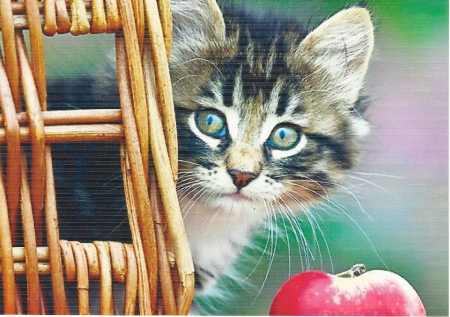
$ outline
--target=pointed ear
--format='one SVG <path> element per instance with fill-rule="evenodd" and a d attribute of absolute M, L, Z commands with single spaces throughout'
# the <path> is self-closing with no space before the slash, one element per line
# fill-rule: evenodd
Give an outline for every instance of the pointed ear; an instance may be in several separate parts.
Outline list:
<path fill-rule="evenodd" d="M 194 44 L 193 42 L 198 41 L 220 40 L 225 38 L 225 25 L 221 11 L 215 0 L 192 0 L 188 1 L 184 0 L 172 0 L 171 2 L 173 21 L 173 36 L 175 42 L 180 42 Z"/>
<path fill-rule="evenodd" d="M 319 82 L 328 82 L 326 89 L 333 90 L 329 85 L 335 86 L 334 93 L 338 92 L 343 97 L 352 104 L 358 99 L 359 92 L 363 85 L 364 78 L 373 49 L 374 43 L 373 27 L 369 11 L 364 8 L 354 7 L 339 12 L 325 21 L 309 34 L 301 43 L 296 53 L 301 56 L 301 63 L 307 65 L 307 69 L 313 74 L 321 74 L 328 78 Z"/>

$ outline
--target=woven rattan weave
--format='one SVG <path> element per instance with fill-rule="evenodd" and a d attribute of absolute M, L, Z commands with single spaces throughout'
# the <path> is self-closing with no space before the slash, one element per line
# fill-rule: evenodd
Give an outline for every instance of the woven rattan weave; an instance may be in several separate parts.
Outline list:
<path fill-rule="evenodd" d="M 92 280 L 100 280 L 100 314 L 115 314 L 117 299 L 112 289 L 114 282 L 126 285 L 122 314 L 187 314 L 192 300 L 194 284 L 194 270 L 176 194 L 177 164 L 177 140 L 171 88 L 167 62 L 171 44 L 171 15 L 169 1 L 165 0 L 48 0 L 42 1 L 32 0 L 18 1 L 2 0 L 0 10 L 3 55 L 0 64 L 0 141 L 4 156 L 3 169 L 0 174 L 0 240 L 3 307 L 5 314 L 69 314 L 66 290 L 68 283 L 75 283 L 78 295 L 78 314 L 90 314 L 89 291 Z M 52 166 L 51 142 L 117 142 L 120 146 L 126 202 L 133 243 L 127 244 L 109 241 L 95 241 L 88 243 L 59 240 L 58 213 Z M 62 111 L 47 111 L 46 98 L 46 76 L 43 37 L 68 32 L 77 35 L 96 33 L 116 33 L 117 74 L 121 104 L 121 110 L 105 109 Z M 50 277 L 52 300 L 50 304 L 43 300 L 42 276 Z M 17 283 L 20 274 L 26 277 L 26 296 L 20 295 Z M 29 30 L 29 51 L 24 43 L 24 29 Z M 31 148 L 28 165 L 24 149 L 25 144 Z"/>

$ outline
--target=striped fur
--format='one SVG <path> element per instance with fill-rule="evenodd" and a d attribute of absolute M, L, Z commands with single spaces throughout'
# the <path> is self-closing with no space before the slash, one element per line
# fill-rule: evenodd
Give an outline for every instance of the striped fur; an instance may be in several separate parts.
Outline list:
<path fill-rule="evenodd" d="M 365 8 L 348 8 L 331 17 L 310 33 L 291 21 L 266 17 L 256 17 L 234 10 L 223 16 L 216 3 L 211 0 L 180 1 L 173 1 L 174 33 L 174 48 L 170 63 L 179 132 L 180 166 L 179 195 L 198 276 L 198 284 L 205 289 L 227 270 L 251 234 L 252 230 L 277 211 L 300 210 L 324 198 L 341 180 L 344 172 L 355 164 L 361 149 L 361 143 L 368 130 L 368 123 L 360 116 L 365 100 L 360 94 L 373 46 L 373 29 L 369 13 Z"/>

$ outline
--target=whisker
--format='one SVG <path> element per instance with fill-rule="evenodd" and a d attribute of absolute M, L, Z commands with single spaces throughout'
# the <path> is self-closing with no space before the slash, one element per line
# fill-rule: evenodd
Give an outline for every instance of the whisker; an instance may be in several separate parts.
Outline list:
<path fill-rule="evenodd" d="M 185 218 L 187 216 L 189 212 L 200 198 L 204 195 L 207 190 L 205 188 L 201 188 L 200 190 L 195 193 L 193 197 L 190 198 L 186 205 L 182 208 L 181 213 L 183 214 L 183 218 Z M 186 211 L 186 206 L 187 208 L 189 206 L 189 207 Z M 190 206 L 188 205 L 190 204 Z"/>
<path fill-rule="evenodd" d="M 260 264 L 264 256 L 264 255 L 268 253 L 267 251 L 269 247 L 269 243 L 272 241 L 273 237 L 273 221 L 272 217 L 275 212 L 272 205 L 268 201 L 264 201 L 264 209 L 266 214 L 265 221 L 266 225 L 265 227 L 268 231 L 267 233 L 268 237 L 265 244 L 260 256 L 257 262 L 254 266 L 252 270 L 246 277 L 244 280 L 245 282 L 254 273 Z"/>
<path fill-rule="evenodd" d="M 385 188 L 370 181 L 356 176 L 351 175 L 347 175 L 347 177 L 360 181 L 372 186 L 381 190 L 385 193 L 390 195 L 392 197 L 397 198 L 399 197 L 395 195 L 390 191 Z"/>
<path fill-rule="evenodd" d="M 362 212 L 371 220 L 373 220 L 372 216 L 369 215 L 363 207 L 362 204 L 355 194 L 351 191 L 345 187 L 339 184 L 335 183 L 334 186 L 342 189 L 350 195 L 355 200 L 359 207 Z"/>
<path fill-rule="evenodd" d="M 178 198 L 180 201 L 184 199 L 190 194 L 194 191 L 199 187 L 199 185 L 203 184 L 203 181 L 199 180 L 197 180 L 197 181 L 189 183 L 188 185 L 181 187 L 177 188 Z"/>
<path fill-rule="evenodd" d="M 191 161 L 184 160 L 180 159 L 178 159 L 178 162 L 189 164 L 199 167 L 203 167 L 203 166 L 195 162 Z"/>
<path fill-rule="evenodd" d="M 198 75 L 188 75 L 184 76 L 180 78 L 174 83 L 173 82 L 173 87 L 174 87 L 181 81 L 188 78 L 197 77 L 201 77 Z"/>
<path fill-rule="evenodd" d="M 377 257 L 387 269 L 388 268 L 386 264 L 379 254 L 371 240 L 367 234 L 352 216 L 347 212 L 340 206 L 331 200 L 327 197 L 326 200 L 330 205 L 335 207 L 336 208 L 350 219 L 358 229 L 364 236 L 370 245 L 372 249 Z M 358 204 L 361 211 L 371 219 L 372 219 L 370 215 L 366 212 L 361 203 L 359 199 L 349 190 L 343 186 L 339 184 L 333 183 L 329 183 L 336 187 L 341 188 L 351 195 L 354 198 Z M 322 196 L 324 195 L 319 194 L 320 198 L 326 198 Z"/>
<path fill-rule="evenodd" d="M 266 247 L 270 240 L 270 245 L 269 260 L 268 267 L 262 283 L 259 290 L 255 296 L 255 300 L 261 293 L 268 279 L 269 274 L 274 261 L 276 250 L 277 248 L 278 234 L 274 234 L 274 230 L 269 230 L 269 236 L 267 240 Z M 266 208 L 266 212 L 269 214 L 267 218 L 270 222 L 270 227 L 274 226 L 273 225 L 275 211 L 273 206 L 274 205 L 270 204 L 270 210 Z M 269 211 L 271 210 L 272 212 Z"/>
<path fill-rule="evenodd" d="M 305 214 L 310 224 L 313 231 L 313 235 L 316 242 L 317 246 L 319 249 L 320 260 L 322 269 L 324 268 L 322 254 L 321 254 L 319 241 L 315 230 L 317 228 L 321 236 L 326 248 L 329 260 L 331 266 L 331 270 L 334 274 L 334 266 L 333 264 L 331 252 L 328 242 L 322 229 L 318 223 L 316 219 L 312 213 L 308 211 L 305 211 Z"/>
<path fill-rule="evenodd" d="M 307 268 L 309 268 L 308 253 L 312 260 L 315 260 L 314 253 L 311 249 L 307 240 L 302 230 L 301 229 L 301 225 L 298 221 L 296 216 L 295 215 L 291 210 L 287 203 L 285 202 L 287 209 L 289 212 L 285 214 L 291 219 L 294 220 L 301 234 L 301 238 L 302 244 L 304 250 L 305 258 L 307 261 Z M 303 203 L 294 196 L 287 189 L 283 192 L 301 207 L 304 214 L 306 215 L 306 213 L 308 209 Z M 298 192 L 292 191 L 294 193 L 300 195 Z M 312 225 L 311 227 L 313 229 L 314 229 Z M 310 220 L 307 217 L 308 221 Z M 313 232 L 314 236 L 315 232 Z M 301 198 L 304 199 L 304 197 Z"/>
<path fill-rule="evenodd" d="M 198 57 L 196 57 L 178 64 L 174 65 L 176 67 L 183 66 L 183 65 L 197 61 L 200 61 L 205 62 L 211 65 L 221 74 L 222 74 L 221 70 L 219 68 L 216 64 L 211 61 L 210 60 Z"/>
<path fill-rule="evenodd" d="M 348 171 L 347 174 L 354 174 L 370 176 L 382 177 L 389 178 L 400 179 L 404 179 L 405 177 L 393 175 L 388 174 L 374 173 L 364 172 L 352 171 Z"/>

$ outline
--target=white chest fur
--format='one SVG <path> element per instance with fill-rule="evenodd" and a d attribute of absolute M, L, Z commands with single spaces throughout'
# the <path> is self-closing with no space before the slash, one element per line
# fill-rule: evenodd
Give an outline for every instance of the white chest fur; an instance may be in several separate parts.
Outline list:
<path fill-rule="evenodd" d="M 186 214 L 184 219 L 189 242 L 197 272 L 199 281 L 202 287 L 196 290 L 199 292 L 207 292 L 207 289 L 212 286 L 217 279 L 229 269 L 244 245 L 246 244 L 254 228 L 258 226 L 263 222 L 266 215 L 264 211 L 264 207 L 259 204 L 252 201 L 240 198 L 221 197 L 223 198 L 212 198 L 206 201 L 197 201 L 189 210 Z M 229 200 L 226 204 L 220 200 Z M 182 208 L 185 201 L 181 200 Z M 220 206 L 226 206 L 226 208 Z"/>

